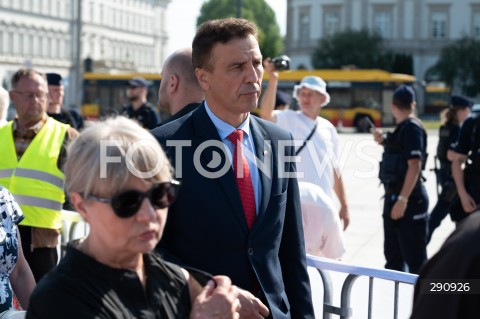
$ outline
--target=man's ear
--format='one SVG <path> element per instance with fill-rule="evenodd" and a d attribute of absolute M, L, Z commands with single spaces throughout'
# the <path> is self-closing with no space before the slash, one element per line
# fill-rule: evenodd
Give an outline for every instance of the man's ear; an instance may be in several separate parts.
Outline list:
<path fill-rule="evenodd" d="M 209 89 L 209 83 L 210 73 L 203 69 L 197 68 L 196 67 L 195 72 L 196 76 L 198 81 L 200 85 L 204 91 L 208 91 Z"/>
<path fill-rule="evenodd" d="M 168 88 L 169 93 L 171 94 L 177 91 L 179 86 L 179 78 L 176 74 L 172 73 L 170 76 Z"/>
<path fill-rule="evenodd" d="M 85 205 L 85 201 L 81 194 L 75 192 L 70 194 L 70 199 L 75 208 L 75 209 L 82 217 L 87 223 L 88 221 L 88 214 Z"/>

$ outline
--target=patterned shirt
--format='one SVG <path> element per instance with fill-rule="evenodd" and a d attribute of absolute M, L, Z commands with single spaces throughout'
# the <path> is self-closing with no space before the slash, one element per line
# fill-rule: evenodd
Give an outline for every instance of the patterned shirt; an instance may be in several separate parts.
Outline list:
<path fill-rule="evenodd" d="M 10 282 L 9 277 L 17 261 L 18 253 L 18 248 L 17 225 L 19 223 L 25 218 L 20 208 L 8 190 L 0 186 L 0 213 L 1 217 L 0 236 L 0 313 L 13 308 L 13 291 Z"/>

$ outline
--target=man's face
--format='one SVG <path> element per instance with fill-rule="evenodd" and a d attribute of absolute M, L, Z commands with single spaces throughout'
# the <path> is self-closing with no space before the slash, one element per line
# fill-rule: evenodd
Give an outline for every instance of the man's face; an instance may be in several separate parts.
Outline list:
<path fill-rule="evenodd" d="M 41 120 L 47 108 L 48 94 L 48 87 L 45 79 L 36 73 L 32 78 L 26 77 L 21 78 L 17 83 L 14 89 L 10 91 L 10 98 L 15 105 L 18 118 L 22 121 L 29 123 L 34 124 Z"/>
<path fill-rule="evenodd" d="M 261 90 L 261 85 L 263 73 L 262 56 L 256 39 L 251 35 L 245 38 L 232 40 L 227 43 L 217 43 L 213 48 L 209 63 L 213 66 L 211 72 L 204 69 L 197 69 L 197 77 L 205 92 L 205 96 L 208 104 L 219 117 L 228 122 L 226 119 L 238 117 L 239 115 L 248 113 L 256 108 Z"/>
<path fill-rule="evenodd" d="M 61 84 L 61 86 L 52 85 L 48 85 L 48 89 L 49 103 L 57 105 L 58 104 L 62 105 L 63 104 L 64 96 L 64 88 Z"/>
<path fill-rule="evenodd" d="M 322 106 L 325 102 L 326 96 L 314 90 L 304 87 L 300 88 L 297 93 L 297 98 L 299 103 L 300 109 L 304 112 L 309 112 L 315 113 L 317 116 Z"/>
<path fill-rule="evenodd" d="M 129 101 L 135 101 L 141 99 L 142 93 L 145 89 L 146 88 L 135 86 L 128 86 L 127 89 L 127 97 Z"/>

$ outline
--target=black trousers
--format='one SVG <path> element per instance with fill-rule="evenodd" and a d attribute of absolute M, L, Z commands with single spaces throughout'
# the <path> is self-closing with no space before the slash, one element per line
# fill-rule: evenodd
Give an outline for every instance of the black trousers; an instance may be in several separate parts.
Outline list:
<path fill-rule="evenodd" d="M 23 252 L 27 262 L 29 265 L 37 284 L 41 278 L 52 269 L 57 265 L 58 259 L 58 255 L 57 248 L 38 248 L 32 249 L 32 227 L 18 225 L 21 238 Z"/>
<path fill-rule="evenodd" d="M 417 274 L 420 268 L 427 259 L 427 253 L 426 248 L 428 232 L 428 197 L 425 188 L 422 186 L 416 188 L 410 197 L 405 213 L 404 217 L 398 220 L 392 220 L 390 216 L 391 210 L 397 199 L 397 194 L 391 194 L 385 195 L 383 218 L 384 222 L 384 252 L 386 260 L 385 268 L 389 269 Z"/>

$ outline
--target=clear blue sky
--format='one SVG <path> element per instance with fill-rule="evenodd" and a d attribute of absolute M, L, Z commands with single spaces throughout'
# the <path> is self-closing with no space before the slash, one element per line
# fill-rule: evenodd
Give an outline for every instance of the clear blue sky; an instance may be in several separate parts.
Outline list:
<path fill-rule="evenodd" d="M 196 20 L 199 14 L 201 5 L 208 0 L 174 0 L 167 6 L 167 23 L 166 27 L 169 35 L 167 55 L 180 48 L 191 46 L 191 42 L 194 36 Z M 266 0 L 266 1 L 276 13 L 277 22 L 280 28 L 281 35 L 284 36 L 286 32 L 286 6 L 287 0 Z"/>

